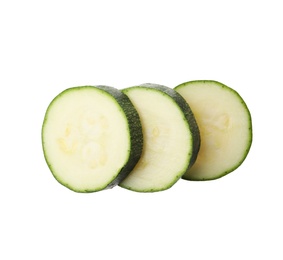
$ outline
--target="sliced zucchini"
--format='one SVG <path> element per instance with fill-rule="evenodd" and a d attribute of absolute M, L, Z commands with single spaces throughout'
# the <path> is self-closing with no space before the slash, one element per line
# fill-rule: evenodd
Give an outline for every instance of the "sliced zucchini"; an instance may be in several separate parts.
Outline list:
<path fill-rule="evenodd" d="M 219 178 L 233 171 L 240 166 L 245 159 L 250 149 L 252 142 L 252 122 L 250 113 L 248 108 L 244 101 L 236 91 L 217 81 L 204 80 L 202 81 L 194 81 L 183 83 L 174 89 L 181 94 L 189 104 L 195 116 L 200 129 L 201 141 L 201 147 L 195 165 L 184 174 L 183 178 L 190 180 L 211 180 Z"/>
<path fill-rule="evenodd" d="M 106 86 L 81 86 L 67 89 L 54 98 L 48 107 L 45 116 L 42 128 L 42 143 L 45 159 L 51 171 L 58 182 L 72 190 L 78 192 L 92 192 L 114 187 L 129 174 L 141 156 L 142 148 L 142 132 L 140 120 L 136 110 L 127 96 L 120 91 L 114 88 Z"/>
<path fill-rule="evenodd" d="M 186 101 L 174 90 L 164 86 L 153 84 L 144 84 L 122 90 L 130 99 L 140 115 L 143 130 L 144 142 L 144 149 L 140 160 L 132 171 L 120 184 L 121 187 L 138 192 L 154 192 L 164 190 L 170 188 L 186 171 L 194 162 L 197 156 L 200 141 L 198 128 L 194 117 Z"/>

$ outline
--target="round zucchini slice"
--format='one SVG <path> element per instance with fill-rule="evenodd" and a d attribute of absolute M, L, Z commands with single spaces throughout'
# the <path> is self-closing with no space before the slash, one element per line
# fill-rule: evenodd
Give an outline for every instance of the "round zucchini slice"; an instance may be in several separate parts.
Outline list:
<path fill-rule="evenodd" d="M 189 104 L 196 118 L 200 130 L 201 140 L 201 145 L 197 160 L 191 169 L 184 174 L 183 178 L 189 180 L 211 180 L 219 178 L 228 174 L 240 166 L 245 159 L 250 149 L 252 142 L 252 124 L 251 115 L 246 104 L 240 95 L 233 89 L 217 81 L 205 80 L 200 81 L 194 81 L 183 83 L 176 87 L 175 90 L 182 95 Z"/>
<path fill-rule="evenodd" d="M 155 84 L 144 84 L 122 90 L 130 99 L 139 113 L 143 130 L 144 144 L 143 152 L 141 158 L 135 167 L 125 180 L 120 183 L 120 187 L 139 192 L 155 192 L 165 190 L 169 188 L 176 183 L 196 159 L 200 143 L 198 126 L 192 113 L 186 101 L 174 90 L 164 86 Z"/>
<path fill-rule="evenodd" d="M 113 187 L 125 178 L 137 163 L 141 155 L 143 142 L 141 125 L 138 113 L 127 96 L 120 91 L 114 88 L 106 86 L 81 86 L 67 89 L 54 98 L 48 107 L 45 116 L 42 128 L 42 143 L 45 159 L 52 173 L 59 183 L 76 192 L 94 192 Z"/>

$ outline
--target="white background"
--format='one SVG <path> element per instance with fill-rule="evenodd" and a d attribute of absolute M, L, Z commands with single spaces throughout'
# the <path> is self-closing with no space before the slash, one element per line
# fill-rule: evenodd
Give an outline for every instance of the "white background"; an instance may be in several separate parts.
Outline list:
<path fill-rule="evenodd" d="M 0 116 L 1 120 L 0 141 L 1 168 L 0 173 L 0 259 L 194 259 L 283 259 L 282 163 L 282 90 L 283 47 L 282 33 L 283 19 L 280 1 L 271 0 L 265 1 L 165 1 L 148 0 L 138 1 L 87 1 L 83 0 L 77 1 L 10 1 L 0 0 Z M 113 189 L 90 194 L 78 194 L 63 187 L 54 179 L 45 162 L 41 146 L 41 127 L 45 111 L 50 101 L 65 88 L 90 84 L 102 84 L 120 88 L 148 82 L 166 85 L 172 88 L 183 82 L 198 79 L 211 79 L 219 81 L 237 90 L 246 102 L 252 114 L 254 133 L 253 143 L 249 154 L 242 166 L 229 175 L 217 180 L 208 182 L 190 182 L 181 180 L 169 190 L 156 193 L 136 193 L 117 187 Z"/>

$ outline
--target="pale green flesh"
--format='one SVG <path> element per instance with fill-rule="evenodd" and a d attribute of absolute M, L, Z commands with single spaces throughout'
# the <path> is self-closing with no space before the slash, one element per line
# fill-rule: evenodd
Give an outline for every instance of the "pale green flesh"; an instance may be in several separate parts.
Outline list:
<path fill-rule="evenodd" d="M 128 162 L 131 145 L 128 122 L 126 117 L 121 108 L 114 98 L 106 92 L 92 87 L 70 89 L 62 94 L 57 96 L 48 108 L 42 130 L 42 139 L 44 152 L 46 160 L 55 178 L 63 185 L 75 191 L 82 192 L 86 192 L 97 191 L 105 188 L 117 177 L 121 170 Z"/>
<path fill-rule="evenodd" d="M 181 94 L 189 104 L 194 114 L 200 130 L 201 142 L 200 150 L 196 161 L 192 168 L 187 171 L 183 177 L 190 180 L 212 180 L 223 176 L 231 172 L 240 166 L 246 157 L 250 148 L 252 141 L 252 126 L 250 113 L 246 105 L 237 92 L 226 86 L 216 81 L 195 81 L 182 84 L 174 89 Z"/>
<path fill-rule="evenodd" d="M 123 90 L 124 92 L 129 97 L 139 114 L 142 123 L 144 143 L 143 152 L 141 158 L 135 167 L 125 180 L 120 183 L 120 186 L 132 190 L 142 192 L 151 192 L 164 190 L 169 188 L 183 175 L 187 168 L 192 154 L 192 135 L 189 129 L 188 123 L 185 119 L 183 114 L 180 108 L 171 97 L 158 90 L 138 86 Z"/>

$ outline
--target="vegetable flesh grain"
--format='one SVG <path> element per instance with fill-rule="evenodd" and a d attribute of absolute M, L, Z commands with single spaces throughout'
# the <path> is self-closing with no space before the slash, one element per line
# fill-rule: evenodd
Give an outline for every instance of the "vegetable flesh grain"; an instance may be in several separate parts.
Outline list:
<path fill-rule="evenodd" d="M 196 162 L 193 167 L 184 174 L 183 178 L 190 180 L 210 180 L 219 178 L 231 172 L 240 166 L 246 157 L 250 149 L 252 141 L 252 124 L 250 112 L 244 101 L 237 92 L 221 83 L 214 81 L 191 81 L 178 86 L 174 89 L 181 94 L 189 104 L 194 113 L 200 130 L 201 140 L 201 147 Z"/>
<path fill-rule="evenodd" d="M 142 192 L 151 192 L 164 190 L 170 188 L 184 173 L 194 162 L 199 148 L 199 132 L 194 118 L 188 105 L 182 97 L 173 90 L 161 85 L 151 84 L 145 84 L 140 86 L 132 87 L 122 91 L 127 94 L 140 115 L 143 130 L 144 140 L 144 149 L 140 160 L 132 171 L 124 181 L 120 183 L 120 186 L 132 190 Z"/>

